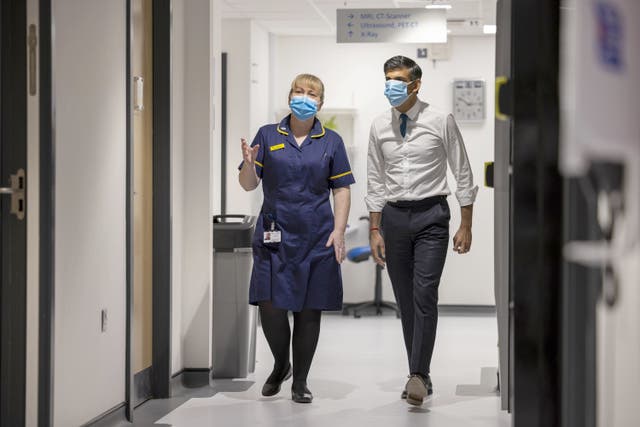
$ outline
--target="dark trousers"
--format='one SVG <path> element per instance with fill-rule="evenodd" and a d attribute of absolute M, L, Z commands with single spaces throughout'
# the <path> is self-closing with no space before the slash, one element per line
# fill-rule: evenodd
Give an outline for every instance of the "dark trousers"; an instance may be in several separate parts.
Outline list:
<path fill-rule="evenodd" d="M 445 261 L 449 242 L 449 229 L 450 211 L 445 196 L 438 196 L 419 201 L 388 203 L 382 211 L 382 228 L 385 245 L 386 263 L 397 303 L 400 309 L 402 326 L 411 374 L 428 375 L 435 341 L 438 313 L 437 305 L 439 284 Z"/>

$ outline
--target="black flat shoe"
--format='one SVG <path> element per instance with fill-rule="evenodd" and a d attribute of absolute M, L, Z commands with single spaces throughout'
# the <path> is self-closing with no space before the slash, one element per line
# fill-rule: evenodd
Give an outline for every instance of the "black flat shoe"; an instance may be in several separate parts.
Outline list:
<path fill-rule="evenodd" d="M 290 363 L 289 363 L 284 375 L 281 379 L 274 381 L 267 380 L 264 385 L 262 389 L 262 395 L 268 397 L 275 395 L 280 391 L 282 383 L 288 379 L 292 376 L 292 368 Z"/>
<path fill-rule="evenodd" d="M 314 397 L 305 384 L 300 385 L 296 385 L 292 386 L 292 400 L 297 403 L 311 403 Z"/>

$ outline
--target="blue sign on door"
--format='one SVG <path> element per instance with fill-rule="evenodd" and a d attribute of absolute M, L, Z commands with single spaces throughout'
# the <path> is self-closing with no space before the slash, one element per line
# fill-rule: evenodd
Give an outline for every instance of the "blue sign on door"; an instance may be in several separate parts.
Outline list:
<path fill-rule="evenodd" d="M 623 58 L 624 52 L 623 46 L 624 38 L 624 29 L 622 21 L 622 17 L 616 5 L 603 1 L 598 1 L 595 8 L 597 23 L 597 41 L 600 60 L 605 66 L 616 71 L 622 71 L 624 64 Z"/>

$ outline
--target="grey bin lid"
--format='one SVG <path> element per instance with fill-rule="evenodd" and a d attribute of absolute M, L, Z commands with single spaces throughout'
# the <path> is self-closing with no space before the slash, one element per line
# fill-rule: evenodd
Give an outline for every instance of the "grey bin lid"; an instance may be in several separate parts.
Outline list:
<path fill-rule="evenodd" d="M 213 218 L 213 249 L 218 250 L 229 251 L 238 248 L 251 248 L 252 242 L 257 216 L 241 215 L 215 215 Z"/>

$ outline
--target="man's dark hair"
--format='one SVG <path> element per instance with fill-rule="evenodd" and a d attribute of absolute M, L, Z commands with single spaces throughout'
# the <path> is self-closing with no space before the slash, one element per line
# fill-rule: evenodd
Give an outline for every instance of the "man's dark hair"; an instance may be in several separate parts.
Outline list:
<path fill-rule="evenodd" d="M 411 59 L 404 56 L 399 55 L 391 58 L 385 62 L 384 67 L 384 73 L 386 74 L 388 71 L 405 68 L 410 70 L 410 77 L 412 81 L 414 80 L 421 79 L 422 73 L 421 69 L 417 63 Z"/>

